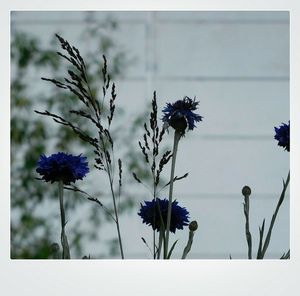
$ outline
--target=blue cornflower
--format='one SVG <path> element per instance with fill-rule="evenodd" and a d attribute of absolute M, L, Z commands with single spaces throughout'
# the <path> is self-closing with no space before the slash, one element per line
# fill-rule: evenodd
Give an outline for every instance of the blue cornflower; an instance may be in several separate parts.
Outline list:
<path fill-rule="evenodd" d="M 41 175 L 43 180 L 47 182 L 63 181 L 64 184 L 69 184 L 83 178 L 89 171 L 88 163 L 86 157 L 80 155 L 76 156 L 62 152 L 55 153 L 48 157 L 44 155 L 41 155 L 36 171 Z"/>
<path fill-rule="evenodd" d="M 289 120 L 288 124 L 282 123 L 283 124 L 279 127 L 274 127 L 275 131 L 275 134 L 274 139 L 278 140 L 278 146 L 282 146 L 283 148 L 289 152 L 290 150 L 290 122 Z"/>
<path fill-rule="evenodd" d="M 196 128 L 195 122 L 203 121 L 202 120 L 203 117 L 193 112 L 193 111 L 197 109 L 199 102 L 193 100 L 186 96 L 181 100 L 177 100 L 174 104 L 167 103 L 166 107 L 161 111 L 165 114 L 162 119 L 164 123 L 166 123 L 174 128 L 174 129 L 184 135 L 187 126 L 189 130 L 193 130 L 195 126 Z"/>
<path fill-rule="evenodd" d="M 168 206 L 169 200 L 165 199 L 156 198 L 156 200 L 149 201 L 145 201 L 145 205 L 141 204 L 141 208 L 138 214 L 143 219 L 143 223 L 152 226 L 153 229 L 159 231 L 161 227 L 161 222 L 159 210 L 160 209 L 161 214 L 164 225 L 166 228 L 167 220 Z M 189 219 L 189 212 L 184 207 L 180 207 L 175 199 L 172 203 L 172 208 L 170 228 L 171 232 L 175 233 L 176 229 L 183 229 L 183 225 L 184 226 L 188 225 Z"/>

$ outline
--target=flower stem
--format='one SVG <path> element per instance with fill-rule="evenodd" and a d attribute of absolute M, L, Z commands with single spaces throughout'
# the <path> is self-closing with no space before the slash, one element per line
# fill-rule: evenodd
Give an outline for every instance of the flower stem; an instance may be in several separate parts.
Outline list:
<path fill-rule="evenodd" d="M 168 207 L 167 220 L 166 233 L 166 237 L 164 245 L 164 259 L 167 259 L 168 253 L 169 234 L 170 230 L 171 218 L 172 202 L 173 190 L 174 176 L 175 172 L 176 154 L 177 156 L 178 145 L 181 135 L 179 132 L 175 131 L 174 136 L 173 151 L 172 156 L 171 173 L 170 177 L 169 194 L 169 200 Z"/>
<path fill-rule="evenodd" d="M 153 229 L 153 259 L 156 259 L 156 238 L 155 229 Z M 153 192 L 154 202 L 156 205 L 156 188 L 154 172 L 152 172 L 153 178 Z M 156 211 L 154 211 L 154 225 L 155 225 L 157 217 L 156 216 Z M 158 206 L 158 210 L 160 210 L 159 208 Z M 158 252 L 157 253 L 158 255 Z"/>
<path fill-rule="evenodd" d="M 153 229 L 153 258 L 155 261 L 156 257 L 156 240 L 155 229 Z M 153 192 L 154 200 L 155 205 L 156 203 L 156 188 L 155 181 L 153 186 L 154 190 L 154 194 Z M 156 222 L 155 223 L 156 217 L 156 211 L 154 211 L 154 226 Z M 154 180 L 154 177 L 153 178 Z"/>
<path fill-rule="evenodd" d="M 183 254 L 181 259 L 186 259 L 187 254 L 188 254 L 191 249 L 192 243 L 193 243 L 194 231 L 191 231 L 190 229 L 189 233 L 189 237 L 186 247 L 184 249 Z"/>
<path fill-rule="evenodd" d="M 285 182 L 283 180 L 283 189 L 279 199 L 274 213 L 272 217 L 271 221 L 266 238 L 264 243 L 262 249 L 261 253 L 258 259 L 263 259 L 269 245 L 273 228 L 278 212 L 283 201 L 284 200 L 286 191 L 289 184 L 290 178 L 290 170 L 287 177 L 287 178 Z"/>
<path fill-rule="evenodd" d="M 121 235 L 120 228 L 119 224 L 118 211 L 116 204 L 116 199 L 113 186 L 113 176 L 110 162 L 107 157 L 107 152 L 103 138 L 100 132 L 99 133 L 99 140 L 101 141 L 104 152 L 105 157 L 106 171 L 108 175 L 113 202 L 114 211 L 115 217 L 114 221 L 116 222 L 118 238 L 119 246 L 120 248 L 121 258 L 124 259 L 124 255 L 123 251 Z M 100 126 L 100 122 L 98 118 L 98 122 Z"/>
<path fill-rule="evenodd" d="M 65 215 L 63 197 L 63 189 L 64 185 L 62 181 L 60 181 L 58 182 L 59 192 L 60 211 L 61 217 L 61 226 L 62 230 L 61 231 L 61 235 L 62 253 L 62 259 L 70 259 L 70 254 L 68 242 L 67 237 L 65 233 L 65 226 L 66 224 L 65 219 Z"/>
<path fill-rule="evenodd" d="M 250 205 L 249 196 L 247 195 L 245 195 L 244 200 L 244 212 L 246 221 L 245 224 L 245 230 L 248 247 L 248 259 L 252 259 L 252 238 L 249 227 L 249 211 Z"/>
<path fill-rule="evenodd" d="M 157 254 L 157 259 L 160 259 L 161 250 L 163 239 L 163 233 L 164 235 L 163 231 L 164 232 L 162 228 L 161 229 L 159 232 L 159 242 Z"/>
<path fill-rule="evenodd" d="M 115 219 L 117 228 L 118 238 L 120 250 L 122 260 L 123 258 L 124 260 L 124 255 L 123 251 L 121 235 L 120 230 L 118 215 L 118 211 L 117 211 L 115 195 L 114 193 L 112 181 L 111 177 L 109 178 L 110 182 L 110 186 L 113 199 L 113 203 L 115 215 Z"/>

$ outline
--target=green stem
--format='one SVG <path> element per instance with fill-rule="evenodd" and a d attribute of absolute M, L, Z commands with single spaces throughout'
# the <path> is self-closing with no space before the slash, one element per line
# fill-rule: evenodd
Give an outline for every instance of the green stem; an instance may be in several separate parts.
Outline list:
<path fill-rule="evenodd" d="M 269 245 L 271 237 L 273 227 L 275 223 L 276 218 L 281 205 L 284 199 L 286 190 L 288 186 L 290 179 L 290 172 L 289 172 L 286 180 L 283 185 L 283 189 L 279 199 L 274 213 L 272 217 L 272 218 L 267 235 L 261 252 L 260 257 L 259 259 L 263 259 Z"/>
<path fill-rule="evenodd" d="M 244 212 L 246 220 L 245 224 L 245 228 L 246 236 L 248 247 L 248 259 L 252 259 L 252 240 L 251 233 L 249 227 L 249 209 L 250 207 L 249 196 L 245 195 L 244 201 L 245 199 L 244 208 Z"/>
<path fill-rule="evenodd" d="M 68 242 L 67 237 L 65 233 L 65 226 L 66 224 L 65 219 L 65 215 L 63 197 L 63 189 L 64 185 L 62 181 L 59 181 L 58 185 L 59 189 L 59 199 L 60 205 L 61 223 L 61 229 L 62 227 L 61 233 L 61 237 L 62 251 L 63 249 L 62 255 L 62 259 L 70 259 L 70 254 Z"/>
<path fill-rule="evenodd" d="M 164 232 L 162 228 L 161 229 L 159 232 L 159 243 L 158 248 L 157 259 L 160 259 L 161 250 L 162 246 L 163 238 L 163 232 Z"/>
<path fill-rule="evenodd" d="M 157 204 L 159 216 L 160 222 L 159 239 L 158 255 L 157 259 L 160 259 L 161 250 L 162 248 L 162 244 L 166 245 L 165 244 L 165 226 L 162 215 L 161 210 L 159 206 L 159 204 Z"/>
<path fill-rule="evenodd" d="M 114 193 L 113 186 L 111 178 L 109 178 L 110 182 L 110 186 L 113 199 L 113 203 L 115 215 L 115 219 L 117 227 L 118 238 L 120 250 L 122 260 L 123 258 L 124 260 L 124 255 L 123 251 L 121 235 L 120 230 L 118 215 L 118 211 L 117 210 L 115 197 Z"/>
<path fill-rule="evenodd" d="M 155 230 L 153 230 L 153 259 L 156 259 L 156 249 L 155 251 L 156 247 L 156 241 Z M 154 222 L 155 220 L 155 215 L 154 217 Z"/>
<path fill-rule="evenodd" d="M 181 135 L 179 132 L 175 131 L 174 135 L 173 152 L 172 157 L 171 172 L 169 190 L 169 200 L 168 207 L 167 220 L 166 233 L 166 237 L 164 247 L 164 259 L 167 259 L 168 253 L 169 234 L 170 230 L 171 218 L 172 202 L 173 190 L 174 176 L 175 172 L 176 154 L 177 156 L 178 145 Z"/>
<path fill-rule="evenodd" d="M 189 238 L 186 246 L 183 252 L 182 258 L 180 259 L 186 259 L 187 254 L 188 254 L 191 249 L 192 243 L 193 243 L 194 231 L 191 231 L 190 229 L 189 234 Z"/>
<path fill-rule="evenodd" d="M 112 194 L 113 204 L 115 216 L 115 220 L 117 228 L 118 239 L 120 250 L 122 260 L 123 258 L 124 260 L 124 255 L 123 251 L 121 235 L 119 223 L 118 212 L 116 204 L 116 200 L 114 191 L 113 186 L 113 176 L 111 171 L 111 167 L 107 158 L 105 146 L 103 138 L 100 132 L 99 133 L 99 138 L 102 144 L 103 149 L 105 157 L 106 171 L 108 175 L 109 179 L 111 194 Z M 99 124 L 101 123 L 98 120 Z"/>
<path fill-rule="evenodd" d="M 156 259 L 156 238 L 155 229 L 153 229 L 153 259 Z M 154 186 L 154 190 L 153 194 L 154 198 L 154 202 L 156 205 L 156 188 L 154 176 L 153 174 L 154 185 L 152 186 Z M 155 216 L 156 211 L 154 211 L 154 226 L 156 222 L 156 214 Z"/>

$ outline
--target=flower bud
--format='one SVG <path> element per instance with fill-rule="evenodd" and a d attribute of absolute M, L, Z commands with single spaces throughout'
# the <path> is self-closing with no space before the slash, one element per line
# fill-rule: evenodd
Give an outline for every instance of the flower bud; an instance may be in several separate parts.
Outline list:
<path fill-rule="evenodd" d="M 190 222 L 189 226 L 189 230 L 192 231 L 196 231 L 198 227 L 197 221 L 194 221 Z"/>
<path fill-rule="evenodd" d="M 86 256 L 86 255 L 81 258 L 83 259 L 90 259 L 90 255 L 88 256 Z"/>
<path fill-rule="evenodd" d="M 243 196 L 248 197 L 251 195 L 251 188 L 248 186 L 244 186 L 242 190 L 242 192 Z"/>

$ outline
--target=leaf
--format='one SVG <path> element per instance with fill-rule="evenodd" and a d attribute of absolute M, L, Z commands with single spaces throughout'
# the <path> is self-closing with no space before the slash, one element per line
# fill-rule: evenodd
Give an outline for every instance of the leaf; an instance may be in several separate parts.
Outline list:
<path fill-rule="evenodd" d="M 134 178 L 138 183 L 143 183 L 141 181 L 134 172 L 132 174 Z"/>
<path fill-rule="evenodd" d="M 175 247 L 178 241 L 177 239 L 173 244 L 167 256 L 167 259 L 171 259 L 170 258 Z"/>
<path fill-rule="evenodd" d="M 290 250 L 288 250 L 286 254 L 285 252 L 281 257 L 280 259 L 284 259 L 285 260 L 290 259 Z"/>
<path fill-rule="evenodd" d="M 179 177 L 177 176 L 174 177 L 173 182 L 180 180 L 187 177 L 189 173 L 185 173 L 184 175 Z M 163 188 L 167 187 L 170 183 L 170 180 L 168 183 L 163 186 Z"/>
<path fill-rule="evenodd" d="M 259 226 L 259 234 L 260 236 L 259 241 L 259 245 L 257 255 L 257 259 L 262 259 L 261 256 L 262 248 L 263 240 L 264 230 L 265 224 L 265 220 L 264 218 L 261 229 Z"/>

